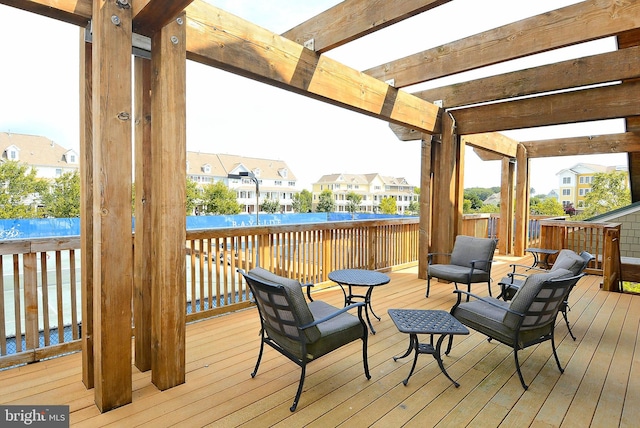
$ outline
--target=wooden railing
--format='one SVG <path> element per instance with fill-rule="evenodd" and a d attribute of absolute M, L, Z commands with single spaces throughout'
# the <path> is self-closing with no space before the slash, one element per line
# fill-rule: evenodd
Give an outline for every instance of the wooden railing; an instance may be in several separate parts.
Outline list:
<path fill-rule="evenodd" d="M 188 231 L 186 245 L 188 321 L 211 316 L 250 305 L 250 295 L 236 268 L 250 269 L 257 263 L 264 268 L 304 282 L 321 283 L 326 282 L 328 273 L 334 269 L 353 268 L 384 270 L 418 263 L 418 218 L 401 218 L 388 220 L 370 220 L 300 225 L 269 226 Z M 0 278 L 0 311 L 0 368 L 29 362 L 81 349 L 80 238 L 74 237 L 62 239 L 44 239 L 0 241 L 0 268 L 3 274 Z"/>
<path fill-rule="evenodd" d="M 560 221 L 547 221 L 541 221 L 541 234 L 540 247 L 559 250 L 564 249 L 570 249 L 576 252 L 587 251 L 596 258 L 588 266 L 586 272 L 603 276 L 603 289 L 610 291 L 620 291 L 619 283 L 621 279 L 620 264 L 619 240 L 621 223 L 603 223 Z"/>

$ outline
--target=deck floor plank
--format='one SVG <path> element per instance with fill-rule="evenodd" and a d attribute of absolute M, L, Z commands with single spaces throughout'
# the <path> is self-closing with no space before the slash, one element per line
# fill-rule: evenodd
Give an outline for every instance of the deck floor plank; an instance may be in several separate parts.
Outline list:
<path fill-rule="evenodd" d="M 404 352 L 408 345 L 408 335 L 399 333 L 387 313 L 388 308 L 413 308 L 449 310 L 455 301 L 452 284 L 433 281 L 429 299 L 425 298 L 426 281 L 417 279 L 417 267 L 391 272 L 392 282 L 373 291 L 373 306 L 381 321 L 372 319 L 377 334 L 368 336 L 368 350 L 371 381 L 364 377 L 361 358 L 361 343 L 355 342 L 308 365 L 304 390 L 296 413 L 289 412 L 301 369 L 270 348 L 266 348 L 258 375 L 251 379 L 259 345 L 259 323 L 255 307 L 187 325 L 187 383 L 160 393 L 151 382 L 151 372 L 141 373 L 132 365 L 133 403 L 100 415 L 94 403 L 93 390 L 87 390 L 81 382 L 81 354 L 77 353 L 0 372 L 0 404 L 61 404 L 70 406 L 72 427 L 133 426 L 163 427 L 178 426 L 246 427 L 413 426 L 533 426 L 635 426 L 640 417 L 640 407 L 636 403 L 640 388 L 640 358 L 635 351 L 640 344 L 640 297 L 605 292 L 600 289 L 601 277 L 584 277 L 571 294 L 569 318 L 576 341 L 569 336 L 564 320 L 559 319 L 556 329 L 556 343 L 565 374 L 558 371 L 548 342 L 519 351 L 524 377 L 531 387 L 526 392 L 521 388 L 510 349 L 473 331 L 468 335 L 455 337 L 451 355 L 442 357 L 448 373 L 462 385 L 458 389 L 442 374 L 435 360 L 426 354 L 420 356 L 414 373 L 406 387 L 402 383 L 411 366 L 413 356 L 394 362 L 392 357 Z M 314 297 L 340 307 L 345 297 L 337 286 L 313 292 Z M 510 270 L 509 264 L 519 259 L 497 260 L 492 271 L 494 296 L 498 292 L 497 282 Z M 475 284 L 471 292 L 487 296 L 487 285 Z"/>

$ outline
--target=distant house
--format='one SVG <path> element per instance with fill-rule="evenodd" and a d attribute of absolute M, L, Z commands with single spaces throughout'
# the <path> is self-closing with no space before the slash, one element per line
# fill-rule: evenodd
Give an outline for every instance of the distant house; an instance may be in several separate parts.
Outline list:
<path fill-rule="evenodd" d="M 414 193 L 415 186 L 409 184 L 405 178 L 398 178 L 381 175 L 377 173 L 365 174 L 339 174 L 323 175 L 317 182 L 312 184 L 313 206 L 318 204 L 320 194 L 327 189 L 333 192 L 337 212 L 347 212 L 349 203 L 345 195 L 353 192 L 361 196 L 360 210 L 367 212 L 377 212 L 382 199 L 389 197 L 396 199 L 397 214 L 404 214 L 408 209 L 412 201 L 417 201 L 419 196 Z"/>
<path fill-rule="evenodd" d="M 616 171 L 628 171 L 628 167 L 624 166 L 606 166 L 584 163 L 580 163 L 569 168 L 561 170 L 557 173 L 559 184 L 560 202 L 565 206 L 572 204 L 575 209 L 579 211 L 585 208 L 585 197 L 591 190 L 591 184 L 593 177 L 596 173 L 606 173 Z M 630 185 L 627 177 L 626 186 Z"/>
<path fill-rule="evenodd" d="M 258 200 L 261 205 L 265 199 L 276 200 L 280 202 L 281 212 L 292 212 L 293 195 L 298 192 L 296 188 L 297 180 L 285 161 L 247 157 L 225 154 L 216 154 L 187 151 L 187 177 L 202 186 L 220 181 L 224 182 L 229 188 L 237 191 L 237 199 L 245 213 L 256 213 L 256 188 L 255 184 L 250 178 L 234 179 L 228 179 L 228 174 L 239 174 L 243 172 L 249 172 L 255 175 L 259 186 L 259 193 Z"/>
<path fill-rule="evenodd" d="M 500 205 L 501 197 L 500 193 L 495 193 L 487 197 L 483 203 L 486 205 L 492 205 L 496 206 Z"/>
<path fill-rule="evenodd" d="M 2 150 L 0 162 L 15 161 L 25 164 L 32 168 L 35 168 L 37 177 L 52 180 L 67 172 L 72 172 L 79 169 L 79 156 L 77 152 L 71 149 L 67 149 L 59 145 L 46 137 L 30 135 L 0 132 L 0 149 Z"/>

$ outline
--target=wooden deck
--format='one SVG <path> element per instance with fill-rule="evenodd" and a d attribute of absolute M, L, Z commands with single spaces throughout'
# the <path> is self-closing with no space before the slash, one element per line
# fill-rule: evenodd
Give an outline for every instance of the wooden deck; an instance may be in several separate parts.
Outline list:
<path fill-rule="evenodd" d="M 506 346 L 488 341 L 479 333 L 456 337 L 451 354 L 443 358 L 449 374 L 462 385 L 457 389 L 440 371 L 434 359 L 427 355 L 420 356 L 416 369 L 407 386 L 401 384 L 410 369 L 411 357 L 394 363 L 391 357 L 407 350 L 408 336 L 398 332 L 386 312 L 388 308 L 423 308 L 448 310 L 454 302 L 451 284 L 432 283 L 431 298 L 424 298 L 425 281 L 416 279 L 417 267 L 391 273 L 391 282 L 373 292 L 373 306 L 383 321 L 372 320 L 378 334 L 370 336 L 368 349 L 371 380 L 364 378 L 359 342 L 350 345 L 309 364 L 304 390 L 296 413 L 289 411 L 299 377 L 299 368 L 271 349 L 266 349 L 259 373 L 253 380 L 250 376 L 257 355 L 259 323 L 255 308 L 192 324 L 187 327 L 187 383 L 160 393 L 150 382 L 150 373 L 140 373 L 133 366 L 134 380 L 133 403 L 101 415 L 93 403 L 93 391 L 85 389 L 81 381 L 81 357 L 79 353 L 0 372 L 0 404 L 64 404 L 70 406 L 72 426 L 151 426 L 156 427 L 315 426 L 388 427 L 405 426 L 537 426 L 637 426 L 640 410 L 637 400 L 640 395 L 640 359 L 634 352 L 639 343 L 640 297 L 600 291 L 601 277 L 589 276 L 582 279 L 572 293 L 570 317 L 577 340 L 571 340 L 563 321 L 559 319 L 556 334 L 560 359 L 566 369 L 562 376 L 558 371 L 548 342 L 520 351 L 525 380 L 530 383 L 529 391 L 523 391 L 515 371 L 512 353 Z M 314 298 L 342 305 L 342 294 L 336 287 L 314 293 Z M 498 280 L 506 272 L 509 261 L 494 263 L 493 276 Z M 486 287 L 475 285 L 473 291 L 486 295 Z"/>

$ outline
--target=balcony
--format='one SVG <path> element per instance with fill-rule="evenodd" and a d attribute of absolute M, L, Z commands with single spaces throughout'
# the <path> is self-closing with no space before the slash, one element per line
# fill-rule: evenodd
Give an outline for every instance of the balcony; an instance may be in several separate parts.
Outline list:
<path fill-rule="evenodd" d="M 592 275 L 583 278 L 572 292 L 570 318 L 577 340 L 572 342 L 563 321 L 559 320 L 556 332 L 559 356 L 565 368 L 565 374 L 558 373 L 548 342 L 521 351 L 524 377 L 531 383 L 528 392 L 523 390 L 516 375 L 511 352 L 506 346 L 487 342 L 483 336 L 472 331 L 469 336 L 457 336 L 450 356 L 443 358 L 450 375 L 462 385 L 457 389 L 442 375 L 434 359 L 426 355 L 420 356 L 416 370 L 406 387 L 402 383 L 410 368 L 410 359 L 394 362 L 391 358 L 407 349 L 407 336 L 398 332 L 386 313 L 387 309 L 403 307 L 448 310 L 453 304 L 452 284 L 434 283 L 430 299 L 424 298 L 425 281 L 417 278 L 417 267 L 390 272 L 391 283 L 375 290 L 372 303 L 383 321 L 374 321 L 377 334 L 369 337 L 369 361 L 372 378 L 368 382 L 362 374 L 359 344 L 353 343 L 309 365 L 303 394 L 296 413 L 288 411 L 300 375 L 296 366 L 271 349 L 266 349 L 260 372 L 252 380 L 250 373 L 254 366 L 259 344 L 259 321 L 254 307 L 187 325 L 187 382 L 161 393 L 151 382 L 149 373 L 140 373 L 133 365 L 133 403 L 102 414 L 94 404 L 93 391 L 85 388 L 81 380 L 82 354 L 77 353 L 0 372 L 0 402 L 4 404 L 69 404 L 71 425 L 93 427 L 108 425 L 191 426 L 239 426 L 307 425 L 336 426 L 346 422 L 351 426 L 430 426 L 434 425 L 529 426 L 534 424 L 585 426 L 634 426 L 640 411 L 634 399 L 640 392 L 640 384 L 634 381 L 640 373 L 635 352 L 640 322 L 640 296 L 604 292 L 600 288 L 601 277 Z M 314 297 L 340 306 L 343 298 L 339 288 L 330 287 L 314 293 Z M 499 257 L 493 268 L 494 282 L 506 273 L 508 264 L 521 259 Z M 487 294 L 480 285 L 473 290 Z M 527 264 L 532 260 L 530 256 L 520 260 Z"/>

